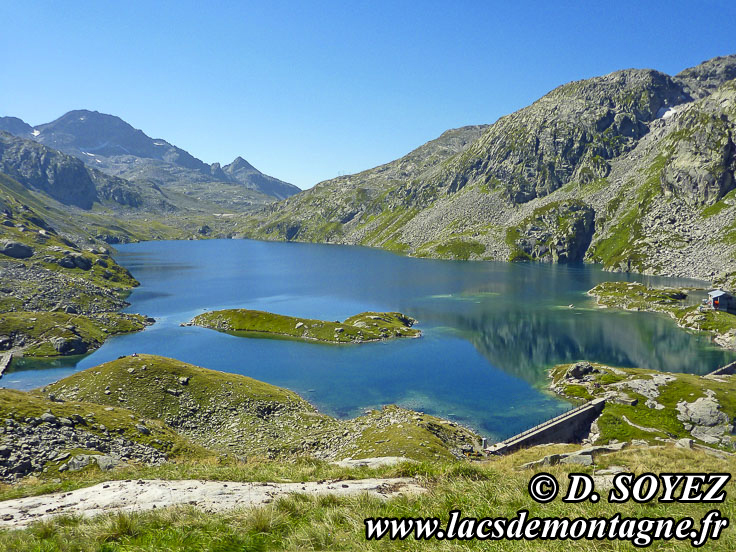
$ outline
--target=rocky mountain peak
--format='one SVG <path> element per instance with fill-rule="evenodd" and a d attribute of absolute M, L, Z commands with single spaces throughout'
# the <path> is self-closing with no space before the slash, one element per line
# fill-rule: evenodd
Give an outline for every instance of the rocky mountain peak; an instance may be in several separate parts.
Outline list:
<path fill-rule="evenodd" d="M 0 117 L 0 130 L 4 131 L 17 136 L 26 137 L 31 137 L 33 130 L 31 126 L 19 118 L 10 116 Z"/>
<path fill-rule="evenodd" d="M 700 98 L 708 95 L 715 91 L 719 86 L 728 81 L 736 78 L 736 54 L 718 57 L 705 61 L 694 67 L 686 69 L 676 75 L 675 80 L 680 81 L 691 95 L 695 98 Z"/>
<path fill-rule="evenodd" d="M 225 172 L 232 174 L 232 173 L 243 170 L 256 170 L 253 166 L 244 159 L 239 156 L 234 159 L 232 163 L 224 167 Z"/>
<path fill-rule="evenodd" d="M 297 187 L 261 173 L 243 158 L 238 156 L 230 165 L 223 167 L 218 163 L 210 165 L 162 139 L 151 138 L 119 117 L 94 111 L 82 109 L 70 111 L 57 119 L 34 129 L 19 119 L 12 117 L 0 117 L 0 129 L 23 138 L 31 139 L 75 157 L 94 169 L 100 170 L 110 175 L 164 186 L 172 185 L 187 194 L 191 187 L 207 183 L 227 183 L 239 185 L 256 193 L 254 200 L 263 201 L 261 194 L 279 199 L 291 196 L 299 191 Z M 229 203 L 229 197 L 220 197 L 219 201 Z"/>

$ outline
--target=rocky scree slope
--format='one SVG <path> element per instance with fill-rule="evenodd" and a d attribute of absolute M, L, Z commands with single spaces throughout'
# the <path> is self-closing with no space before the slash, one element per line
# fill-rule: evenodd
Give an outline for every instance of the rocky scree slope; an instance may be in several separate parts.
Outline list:
<path fill-rule="evenodd" d="M 358 174 L 331 180 L 241 220 L 237 230 L 245 236 L 269 239 L 372 245 L 418 256 L 464 259 L 565 261 L 601 261 L 607 269 L 733 280 L 734 162 L 734 78 L 736 55 L 711 60 L 673 77 L 654 70 L 629 69 L 559 87 L 531 105 L 488 126 L 459 129 L 447 133 L 397 161 Z"/>
<path fill-rule="evenodd" d="M 32 473 L 41 473 L 52 477 L 64 472 L 75 472 L 92 465 L 105 471 L 128 461 L 146 464 L 158 464 L 177 457 L 193 457 L 212 454 L 183 438 L 160 421 L 142 418 L 130 410 L 118 406 L 110 407 L 78 401 L 64 402 L 52 397 L 44 397 L 38 394 L 0 388 L 0 481 L 13 481 Z"/>
<path fill-rule="evenodd" d="M 0 118 L 0 129 L 40 143 L 78 158 L 89 166 L 111 175 L 142 183 L 154 184 L 191 194 L 200 195 L 206 193 L 209 187 L 204 185 L 219 183 L 218 190 L 208 198 L 218 203 L 231 204 L 236 200 L 242 207 L 254 203 L 260 204 L 290 196 L 300 191 L 297 187 L 262 173 L 239 156 L 231 164 L 221 167 L 219 163 L 208 164 L 162 139 L 153 139 L 116 116 L 85 110 L 74 110 L 53 121 L 33 128 L 19 119 L 12 117 Z"/>

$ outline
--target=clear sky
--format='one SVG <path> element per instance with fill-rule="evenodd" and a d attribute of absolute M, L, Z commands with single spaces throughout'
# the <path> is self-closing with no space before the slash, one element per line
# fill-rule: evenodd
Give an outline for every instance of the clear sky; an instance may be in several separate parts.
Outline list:
<path fill-rule="evenodd" d="M 210 1 L 9 1 L 0 2 L 2 62 L 0 66 L 0 115 L 18 116 L 33 126 L 50 121 L 73 109 L 90 109 L 117 115 L 154 138 L 163 138 L 207 162 L 227 163 L 240 154 L 262 171 L 305 188 L 340 174 L 357 172 L 399 157 L 450 128 L 490 122 L 528 104 L 560 84 L 629 67 L 650 67 L 672 74 L 714 56 L 736 53 L 736 1 L 534 2 L 380 0 L 224 2 Z"/>

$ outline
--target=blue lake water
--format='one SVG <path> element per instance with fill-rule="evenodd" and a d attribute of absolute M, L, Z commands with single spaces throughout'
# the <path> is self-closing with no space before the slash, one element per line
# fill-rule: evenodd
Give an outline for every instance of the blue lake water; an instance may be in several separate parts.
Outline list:
<path fill-rule="evenodd" d="M 407 258 L 371 248 L 237 240 L 161 241 L 117 246 L 116 257 L 142 284 L 131 293 L 129 311 L 153 316 L 157 322 L 142 332 L 112 338 L 90 356 L 43 361 L 19 359 L 1 382 L 4 386 L 25 389 L 35 388 L 75 372 L 134 352 L 164 355 L 213 369 L 242 374 L 296 391 L 330 415 L 353 417 L 366 409 L 392 403 L 453 419 L 472 427 L 492 439 L 502 439 L 572 406 L 544 391 L 547 369 L 555 364 L 585 359 L 616 365 L 703 374 L 736 359 L 736 354 L 717 348 L 708 336 L 682 331 L 665 315 L 598 309 L 585 292 L 603 280 L 625 280 L 688 286 L 692 281 L 602 272 L 597 266 L 445 261 Z M 303 317 L 338 320 L 366 310 L 402 312 L 418 319 L 423 338 L 354 345 L 330 345 L 271 339 L 241 338 L 202 328 L 179 326 L 202 311 L 235 307 L 250 308 Z"/>

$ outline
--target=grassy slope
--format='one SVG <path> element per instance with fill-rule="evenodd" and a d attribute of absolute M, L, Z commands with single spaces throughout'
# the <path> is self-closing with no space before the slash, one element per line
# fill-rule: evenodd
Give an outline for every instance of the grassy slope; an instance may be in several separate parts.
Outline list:
<path fill-rule="evenodd" d="M 0 263 L 10 271 L 4 273 L 0 290 L 0 335 L 15 336 L 15 351 L 30 356 L 55 356 L 59 353 L 50 341 L 55 338 L 79 339 L 87 350 L 100 346 L 109 335 L 141 330 L 144 326 L 144 316 L 112 312 L 124 304 L 122 298 L 137 282 L 126 269 L 117 264 L 102 248 L 94 247 L 83 248 L 58 233 L 37 211 L 47 215 L 50 209 L 15 182 L 0 174 L 0 239 L 23 243 L 33 249 L 33 255 L 22 260 L 0 254 Z M 77 311 L 88 314 L 72 315 L 61 312 L 39 312 L 63 305 L 73 305 Z M 60 266 L 57 261 L 64 258 L 83 258 L 82 267 L 76 266 L 68 268 Z"/>
<path fill-rule="evenodd" d="M 316 454 L 331 458 L 386 456 L 406 456 L 422 460 L 453 458 L 450 449 L 463 444 L 477 444 L 478 437 L 456 424 L 393 406 L 350 420 L 339 420 L 319 413 L 313 406 L 293 392 L 243 376 L 209 370 L 171 359 L 150 355 L 126 357 L 80 372 L 44 388 L 46 392 L 67 400 L 83 400 L 105 405 L 121 405 L 143 416 L 162 420 L 183 434 L 204 446 L 248 456 L 288 456 Z"/>
<path fill-rule="evenodd" d="M 263 333 L 275 336 L 284 336 L 304 340 L 314 340 L 324 342 L 339 343 L 372 341 L 395 337 L 418 337 L 422 332 L 410 328 L 416 321 L 400 313 L 365 312 L 348 318 L 342 323 L 286 316 L 262 311 L 242 309 L 229 309 L 200 314 L 193 319 L 191 324 L 228 332 L 242 332 L 246 335 L 256 336 Z"/>
<path fill-rule="evenodd" d="M 431 541 L 365 541 L 363 520 L 367 517 L 439 517 L 446 525 L 450 509 L 460 509 L 463 516 L 512 518 L 518 510 L 527 509 L 532 517 L 609 517 L 619 513 L 624 517 L 692 517 L 698 522 L 710 509 L 717 508 L 724 517 L 734 519 L 734 482 L 728 483 L 726 502 L 718 505 L 685 503 L 661 504 L 657 502 L 610 504 L 604 499 L 597 503 L 564 504 L 559 497 L 548 504 L 535 503 L 529 496 L 527 489 L 532 470 L 519 471 L 517 466 L 551 453 L 561 452 L 571 447 L 553 446 L 530 449 L 484 464 L 436 462 L 350 472 L 317 462 L 286 467 L 277 463 L 253 463 L 228 466 L 174 466 L 183 479 L 197 474 L 210 479 L 228 479 L 241 481 L 298 480 L 302 478 L 386 476 L 416 476 L 430 491 L 422 495 L 396 498 L 388 501 L 360 496 L 343 498 L 296 495 L 263 507 L 216 514 L 205 513 L 192 506 L 178 507 L 141 513 L 103 515 L 90 520 L 66 517 L 51 522 L 37 524 L 23 531 L 0 532 L 0 547 L 20 552 L 40 550 L 121 550 L 221 551 L 232 550 L 453 550 L 459 547 L 472 550 L 633 550 L 630 544 L 605 541 L 525 541 L 489 543 L 476 540 L 463 542 Z M 655 449 L 634 449 L 597 457 L 597 469 L 614 465 L 626 467 L 635 473 L 687 472 L 697 466 L 701 472 L 734 472 L 736 460 L 721 461 L 696 451 L 666 447 Z M 568 472 L 594 472 L 591 467 L 557 465 L 542 469 L 557 478 L 564 493 Z M 736 549 L 736 532 L 729 526 L 718 541 L 708 543 L 705 549 L 728 551 Z M 659 542 L 653 549 L 690 550 L 690 542 Z M 151 469 L 149 477 L 160 476 L 162 470 L 170 470 L 166 475 L 176 477 L 169 467 Z M 30 482 L 23 490 L 27 495 L 40 489 Z M 146 473 L 129 473 L 130 478 L 145 478 Z M 75 486 L 92 484 L 98 480 L 90 479 Z"/>

